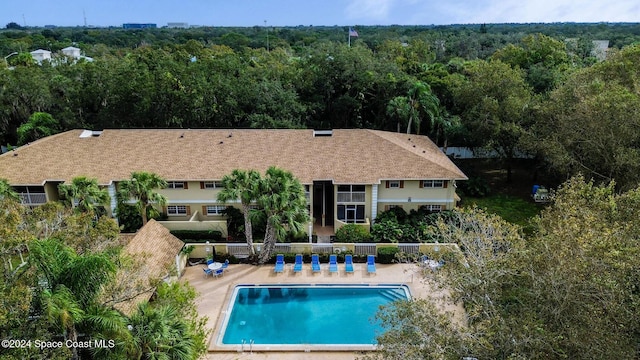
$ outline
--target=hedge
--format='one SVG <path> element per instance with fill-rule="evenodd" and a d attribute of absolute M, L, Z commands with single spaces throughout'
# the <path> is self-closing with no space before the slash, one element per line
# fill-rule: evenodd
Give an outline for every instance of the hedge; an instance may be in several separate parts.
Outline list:
<path fill-rule="evenodd" d="M 398 247 L 379 247 L 377 251 L 377 261 L 382 264 L 389 264 L 393 262 L 396 258 L 396 254 L 400 251 Z"/>
<path fill-rule="evenodd" d="M 224 242 L 227 240 L 222 237 L 221 231 L 215 230 L 171 230 L 171 234 L 175 236 L 184 242 L 193 243 L 205 243 L 206 241 L 215 242 Z"/>

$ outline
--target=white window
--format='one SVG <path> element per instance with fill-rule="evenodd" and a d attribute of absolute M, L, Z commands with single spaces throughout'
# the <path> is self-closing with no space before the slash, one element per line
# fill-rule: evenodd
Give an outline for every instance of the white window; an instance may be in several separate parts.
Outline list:
<path fill-rule="evenodd" d="M 422 187 L 425 188 L 440 188 L 444 187 L 444 180 L 423 180 L 422 183 Z"/>
<path fill-rule="evenodd" d="M 206 189 L 218 189 L 223 187 L 222 182 L 218 181 L 211 181 L 209 182 L 204 182 L 203 184 L 203 188 Z"/>
<path fill-rule="evenodd" d="M 209 215 L 223 215 L 223 213 L 226 208 L 226 206 L 221 206 L 217 205 L 215 206 L 206 206 L 206 214 Z"/>
<path fill-rule="evenodd" d="M 434 212 L 438 212 L 442 211 L 442 205 L 424 205 L 424 208 L 429 211 Z"/>
<path fill-rule="evenodd" d="M 365 189 L 365 185 L 338 185 L 337 192 L 338 197 L 337 199 L 337 203 L 360 202 L 364 203 L 366 195 Z"/>
<path fill-rule="evenodd" d="M 168 184 L 167 188 L 170 189 L 183 189 L 188 188 L 185 186 L 185 182 L 173 181 L 169 181 Z"/>
<path fill-rule="evenodd" d="M 170 215 L 187 215 L 187 206 L 181 205 L 170 205 L 168 206 L 167 207 L 167 214 Z"/>
<path fill-rule="evenodd" d="M 389 181 L 389 188 L 400 188 L 400 181 L 398 180 L 391 180 L 393 181 Z"/>

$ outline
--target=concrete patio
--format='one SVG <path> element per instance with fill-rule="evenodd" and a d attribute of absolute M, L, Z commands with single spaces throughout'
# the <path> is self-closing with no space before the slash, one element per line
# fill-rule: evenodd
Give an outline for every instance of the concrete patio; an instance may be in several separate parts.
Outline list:
<path fill-rule="evenodd" d="M 435 292 L 423 278 L 421 274 L 422 269 L 414 264 L 377 264 L 377 273 L 368 275 L 365 264 L 355 264 L 355 273 L 345 274 L 343 264 L 339 266 L 339 274 L 329 274 L 327 264 L 323 264 L 321 273 L 312 273 L 309 264 L 305 264 L 303 272 L 294 274 L 290 264 L 286 264 L 284 273 L 274 273 L 274 265 L 257 266 L 242 264 L 232 264 L 223 276 L 217 278 L 209 276 L 204 277 L 204 265 L 188 266 L 180 280 L 189 282 L 198 291 L 197 303 L 199 314 L 208 317 L 207 327 L 212 330 L 208 348 L 207 359 L 320 359 L 329 357 L 333 359 L 354 359 L 363 354 L 358 350 L 343 347 L 319 349 L 302 348 L 282 350 L 272 349 L 262 349 L 257 345 L 251 351 L 247 345 L 242 352 L 241 346 L 217 346 L 216 341 L 219 336 L 226 309 L 235 286 L 241 284 L 344 284 L 381 284 L 398 283 L 407 285 L 410 289 L 413 297 L 438 297 L 443 294 Z"/>

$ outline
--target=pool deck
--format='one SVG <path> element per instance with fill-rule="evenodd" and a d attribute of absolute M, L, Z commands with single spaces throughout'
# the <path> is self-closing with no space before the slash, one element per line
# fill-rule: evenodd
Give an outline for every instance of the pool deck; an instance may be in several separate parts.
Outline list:
<path fill-rule="evenodd" d="M 375 274 L 367 274 L 366 264 L 355 264 L 355 271 L 352 275 L 344 273 L 344 265 L 340 264 L 338 273 L 330 274 L 325 263 L 323 264 L 321 273 L 312 273 L 308 263 L 301 273 L 294 274 L 288 263 L 283 273 L 274 273 L 274 265 L 257 266 L 241 264 L 231 264 L 223 276 L 217 278 L 209 276 L 204 278 L 203 265 L 187 266 L 180 281 L 187 281 L 199 292 L 196 301 L 199 314 L 208 317 L 207 327 L 212 330 L 206 359 L 320 359 L 329 357 L 337 359 L 356 359 L 363 350 L 373 350 L 372 346 L 365 347 L 361 346 L 316 346 L 302 345 L 276 349 L 265 346 L 256 345 L 251 349 L 246 344 L 243 351 L 240 345 L 217 345 L 217 341 L 226 313 L 226 309 L 235 286 L 241 284 L 403 284 L 408 286 L 413 297 L 423 298 L 428 297 L 436 298 L 443 294 L 434 291 L 422 277 L 421 268 L 414 264 L 376 264 L 377 270 Z"/>

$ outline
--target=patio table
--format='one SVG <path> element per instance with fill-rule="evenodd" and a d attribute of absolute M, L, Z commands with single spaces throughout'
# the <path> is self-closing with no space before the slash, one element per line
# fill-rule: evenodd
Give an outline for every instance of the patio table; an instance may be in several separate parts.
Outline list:
<path fill-rule="evenodd" d="M 214 271 L 220 269 L 221 269 L 223 264 L 219 262 L 214 262 L 210 264 L 209 263 L 208 268 Z"/>

